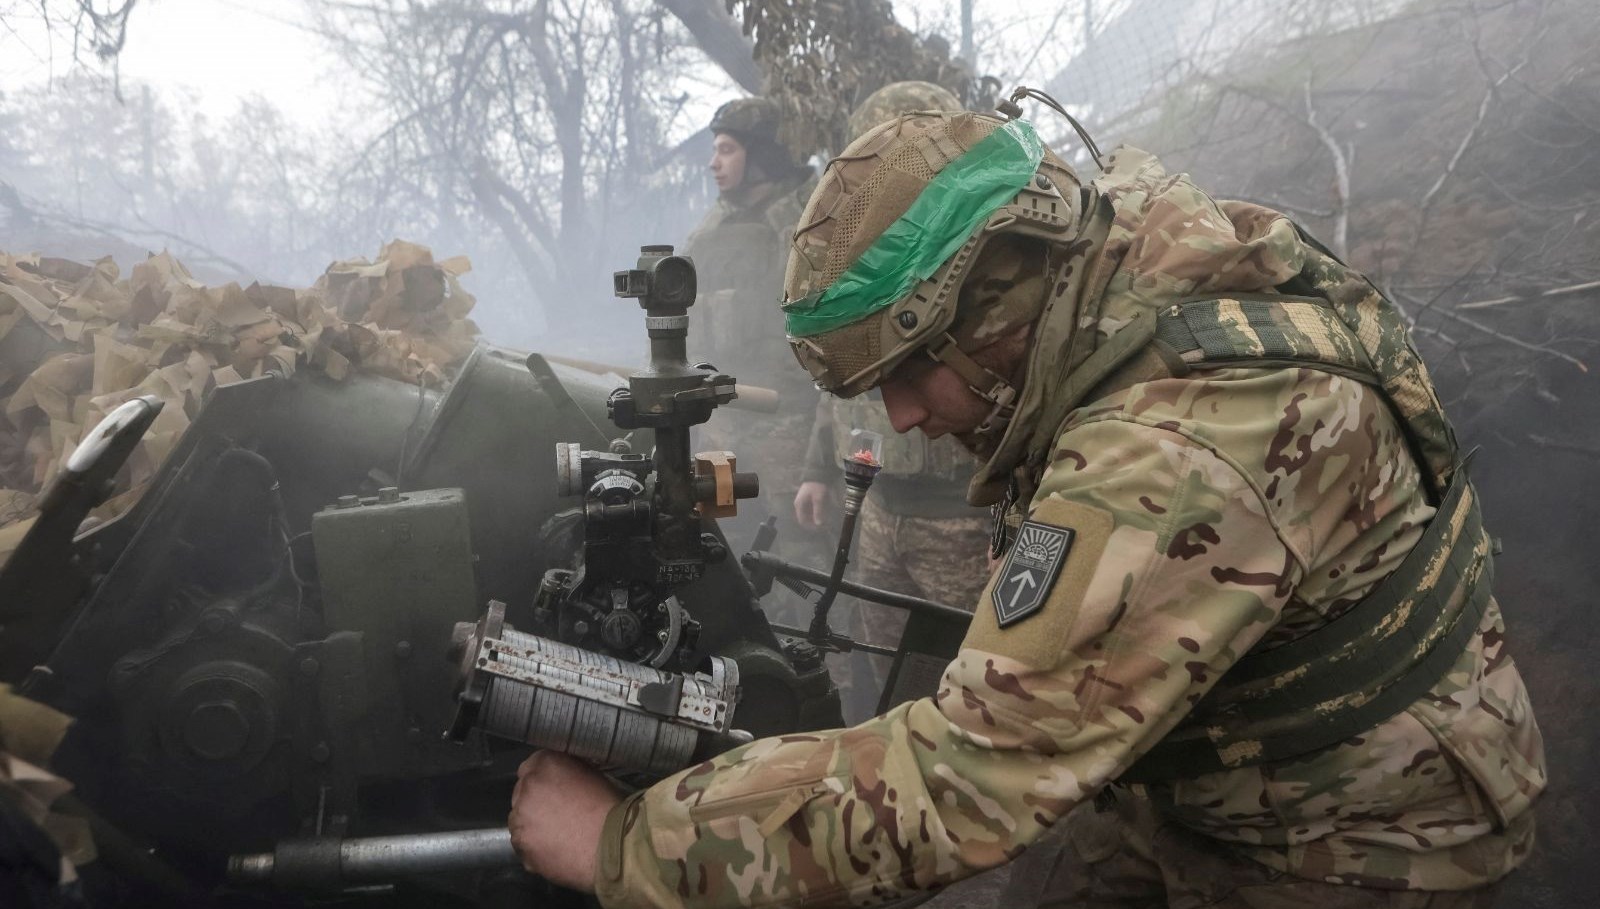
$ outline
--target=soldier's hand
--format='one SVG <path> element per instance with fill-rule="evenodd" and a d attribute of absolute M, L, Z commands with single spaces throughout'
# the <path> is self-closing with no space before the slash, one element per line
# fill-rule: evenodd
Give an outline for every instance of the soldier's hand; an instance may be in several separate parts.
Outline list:
<path fill-rule="evenodd" d="M 794 512 L 797 522 L 803 527 L 813 529 L 821 527 L 826 517 L 830 493 L 828 485 L 818 481 L 807 481 L 801 484 L 794 500 Z"/>
<path fill-rule="evenodd" d="M 548 751 L 537 751 L 520 765 L 508 822 L 512 843 L 526 870 L 559 885 L 586 893 L 592 892 L 599 844 L 607 813 L 622 799 L 608 781 L 599 773 L 570 756 Z"/>

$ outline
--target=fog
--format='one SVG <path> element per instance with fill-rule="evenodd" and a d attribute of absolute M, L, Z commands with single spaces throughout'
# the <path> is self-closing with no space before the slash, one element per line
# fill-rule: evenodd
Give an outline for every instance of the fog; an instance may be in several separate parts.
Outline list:
<path fill-rule="evenodd" d="M 626 264 L 641 242 L 681 242 L 716 196 L 706 170 L 710 113 L 746 88 L 702 52 L 691 33 L 661 5 L 649 2 L 563 4 L 546 19 L 533 3 L 441 4 L 163 0 L 132 6 L 120 55 L 101 62 L 73 3 L 46 4 L 55 17 L 41 17 L 37 4 L 3 3 L 8 28 L 1 31 L 0 180 L 9 187 L 0 236 L 11 250 L 51 247 L 84 259 L 112 253 L 126 269 L 147 250 L 170 249 L 203 278 L 307 285 L 333 260 L 372 254 L 396 237 L 472 258 L 478 322 L 496 341 L 524 347 L 574 343 L 595 354 L 612 344 L 604 331 L 611 271 Z M 1003 81 L 1026 59 L 1040 74 L 1058 69 L 1080 37 L 1074 17 L 1011 0 L 989 1 L 974 26 L 975 44 Z M 955 3 L 924 1 L 898 7 L 908 25 L 926 29 L 959 27 Z M 1129 4 L 1100 2 L 1093 11 L 1104 18 Z M 1055 25 L 1060 41 L 1040 41 L 1044 24 Z"/>
<path fill-rule="evenodd" d="M 1496 585 L 1547 739 L 1553 783 L 1540 808 L 1540 845 L 1502 904 L 1550 909 L 1587 904 L 1598 880 L 1585 853 L 1600 822 L 1600 765 L 1588 716 L 1600 694 L 1588 657 L 1600 643 L 1586 609 L 1599 582 L 1591 531 L 1600 521 L 1600 391 L 1590 370 L 1599 340 L 1600 68 L 1600 21 L 1590 0 L 1080 0 L 1059 3 L 923 0 L 891 5 L 927 59 L 877 59 L 871 36 L 854 35 L 789 55 L 802 62 L 813 52 L 855 89 L 848 96 L 796 100 L 796 156 L 817 163 L 837 149 L 845 110 L 900 69 L 937 57 L 965 68 L 964 98 L 979 107 L 1019 82 L 1046 89 L 1079 116 L 1104 149 L 1126 141 L 1154 151 L 1222 196 L 1254 200 L 1291 214 L 1404 307 L 1465 445 L 1482 447 L 1474 469 L 1503 551 Z M 756 54 L 720 0 L 520 2 L 154 0 L 132 3 L 0 0 L 0 248 L 87 261 L 112 255 L 123 270 L 166 248 L 206 283 L 310 285 L 332 261 L 373 255 L 394 238 L 472 260 L 461 285 L 478 299 L 471 317 L 493 342 L 613 362 L 637 359 L 643 341 L 609 280 L 646 243 L 681 243 L 715 200 L 706 124 L 715 107 L 793 69 Z M 1052 146 L 1089 173 L 1094 167 L 1066 124 L 1040 105 L 1028 111 Z"/>

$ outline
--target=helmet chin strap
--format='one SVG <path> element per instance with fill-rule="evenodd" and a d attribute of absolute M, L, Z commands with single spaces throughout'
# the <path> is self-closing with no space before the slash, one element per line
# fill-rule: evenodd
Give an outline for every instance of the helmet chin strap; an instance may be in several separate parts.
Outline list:
<path fill-rule="evenodd" d="M 965 381 L 970 390 L 992 405 L 989 415 L 970 433 L 980 435 L 1003 429 L 1014 414 L 1018 391 L 1008 380 L 978 363 L 959 347 L 954 337 L 946 332 L 924 349 L 929 357 L 951 368 Z"/>

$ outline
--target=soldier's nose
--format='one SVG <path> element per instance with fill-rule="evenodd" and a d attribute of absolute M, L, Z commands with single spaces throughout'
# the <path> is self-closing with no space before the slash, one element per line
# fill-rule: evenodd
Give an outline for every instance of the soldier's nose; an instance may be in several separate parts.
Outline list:
<path fill-rule="evenodd" d="M 880 387 L 884 404 L 892 426 L 897 433 L 906 433 L 920 425 L 928 416 L 927 410 L 923 407 L 909 388 L 903 387 L 903 383 L 891 380 L 883 383 Z"/>

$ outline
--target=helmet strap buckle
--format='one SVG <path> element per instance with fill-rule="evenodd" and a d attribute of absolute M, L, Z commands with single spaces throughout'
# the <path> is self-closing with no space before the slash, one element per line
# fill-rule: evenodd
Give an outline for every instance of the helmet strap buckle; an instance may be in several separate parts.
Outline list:
<path fill-rule="evenodd" d="M 992 431 L 1007 424 L 1014 413 L 1018 393 L 1016 388 L 1003 377 L 978 363 L 958 347 L 954 337 L 945 332 L 941 337 L 924 349 L 931 359 L 948 366 L 961 376 L 971 390 L 981 398 L 992 405 L 990 412 L 974 431 L 981 434 Z"/>
<path fill-rule="evenodd" d="M 1002 387 L 998 386 L 990 393 L 999 392 L 992 397 L 984 396 L 994 403 L 991 411 L 973 432 L 982 435 L 999 429 L 1007 425 L 1014 414 L 1017 395 L 1015 388 L 1007 383 Z"/>

